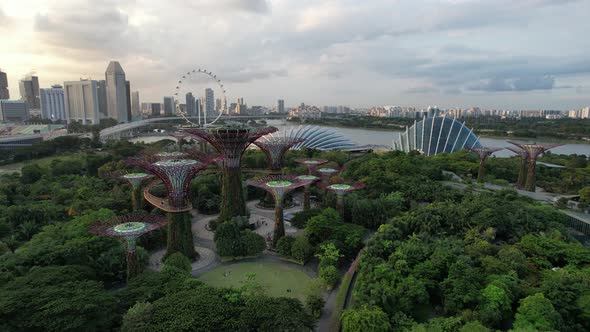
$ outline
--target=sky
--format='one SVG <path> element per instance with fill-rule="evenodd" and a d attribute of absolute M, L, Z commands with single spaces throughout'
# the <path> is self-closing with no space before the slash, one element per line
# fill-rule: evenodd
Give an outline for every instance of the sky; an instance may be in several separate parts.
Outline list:
<path fill-rule="evenodd" d="M 277 99 L 284 99 L 288 107 L 304 102 L 313 105 L 346 105 L 354 107 L 389 105 L 424 107 L 435 105 L 446 108 L 475 106 L 500 109 L 573 109 L 590 106 L 590 0 L 213 0 L 0 0 L 0 68 L 8 74 L 11 97 L 18 96 L 18 80 L 34 71 L 43 87 L 85 77 L 102 80 L 109 60 L 120 61 L 133 90 L 139 90 L 141 101 L 162 101 L 162 96 L 172 95 L 182 74 L 200 67 L 213 72 L 223 81 L 229 103 L 242 96 L 248 105 L 275 105 Z M 180 91 L 201 90 L 213 82 L 203 76 L 183 82 Z"/>

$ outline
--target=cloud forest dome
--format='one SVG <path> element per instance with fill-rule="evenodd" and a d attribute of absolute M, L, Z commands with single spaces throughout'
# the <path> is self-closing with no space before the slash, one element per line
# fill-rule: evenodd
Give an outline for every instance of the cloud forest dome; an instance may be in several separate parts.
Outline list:
<path fill-rule="evenodd" d="M 289 137 L 293 139 L 304 139 L 303 141 L 295 144 L 291 147 L 291 150 L 298 150 L 306 147 L 309 148 L 313 148 L 324 151 L 335 150 L 341 150 L 353 148 L 357 145 L 352 141 L 335 130 L 318 126 L 302 125 L 303 126 L 288 127 L 278 132 L 268 135 Z"/>
<path fill-rule="evenodd" d="M 468 128 L 462 123 L 453 118 L 445 117 L 433 117 L 429 118 L 424 118 L 420 121 L 415 123 L 404 132 L 400 134 L 399 138 L 393 142 L 393 149 L 407 152 L 416 150 L 428 156 L 435 155 L 441 153 L 450 153 L 465 148 L 477 148 L 481 147 L 478 137 L 473 133 L 473 129 Z"/>

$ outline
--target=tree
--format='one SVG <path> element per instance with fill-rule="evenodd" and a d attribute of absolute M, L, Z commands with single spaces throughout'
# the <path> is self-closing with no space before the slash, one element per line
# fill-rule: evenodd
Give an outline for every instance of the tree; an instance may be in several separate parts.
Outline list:
<path fill-rule="evenodd" d="M 343 312 L 341 320 L 343 332 L 363 332 L 367 331 L 378 332 L 387 332 L 392 331 L 388 316 L 378 307 L 373 307 L 363 306 L 356 309 L 346 310 Z"/>
<path fill-rule="evenodd" d="M 266 242 L 264 237 L 248 229 L 241 231 L 241 240 L 244 250 L 242 256 L 255 256 L 259 255 L 263 252 L 266 247 Z"/>
<path fill-rule="evenodd" d="M 152 314 L 154 309 L 152 304 L 148 302 L 139 302 L 132 306 L 123 317 L 123 321 L 121 329 L 122 332 L 142 332 L 146 330 L 150 320 Z"/>
<path fill-rule="evenodd" d="M 180 273 L 188 276 L 192 272 L 192 268 L 190 260 L 185 256 L 179 252 L 177 252 L 167 257 L 164 261 L 164 265 L 162 271 L 170 273 Z"/>
<path fill-rule="evenodd" d="M 277 243 L 277 251 L 282 255 L 287 257 L 291 256 L 291 250 L 292 246 L 295 241 L 295 237 L 291 236 L 284 236 L 279 239 Z"/>
<path fill-rule="evenodd" d="M 492 332 L 492 330 L 488 328 L 478 321 L 471 321 L 467 323 L 457 332 Z"/>
<path fill-rule="evenodd" d="M 26 184 L 31 184 L 36 182 L 41 179 L 41 177 L 45 174 L 45 170 L 42 169 L 39 165 L 35 163 L 36 164 L 31 164 L 23 166 L 21 170 L 21 175 L 20 179 L 21 183 Z"/>
<path fill-rule="evenodd" d="M 521 300 L 515 317 L 514 328 L 526 330 L 530 329 L 538 331 L 555 331 L 559 328 L 561 328 L 561 317 L 558 312 L 554 309 L 553 304 L 541 293 L 536 293 L 538 294 L 531 295 Z"/>
<path fill-rule="evenodd" d="M 490 284 L 481 291 L 481 300 L 478 315 L 482 321 L 489 325 L 496 326 L 505 318 L 512 314 L 512 300 L 509 293 L 505 289 L 506 286 L 501 284 L 498 280 Z"/>
<path fill-rule="evenodd" d="M 316 278 L 311 281 L 308 285 L 305 294 L 306 294 L 305 303 L 306 308 L 310 314 L 314 319 L 319 319 L 322 310 L 326 302 L 324 298 L 324 293 L 326 286 L 325 282 L 320 278 Z"/>
<path fill-rule="evenodd" d="M 295 236 L 295 240 L 291 248 L 291 253 L 293 258 L 299 261 L 304 264 L 312 257 L 314 251 L 313 247 L 309 242 L 306 236 L 301 235 L 296 237 Z"/>
<path fill-rule="evenodd" d="M 590 204 L 590 186 L 583 187 L 585 188 L 580 189 L 579 193 L 580 197 L 580 201 L 583 202 Z"/>
<path fill-rule="evenodd" d="M 337 268 L 333 265 L 324 265 L 319 268 L 319 275 L 320 277 L 326 284 L 330 290 L 336 284 L 339 278 L 339 273 Z"/>
<path fill-rule="evenodd" d="M 327 243 L 320 245 L 320 252 L 316 256 L 320 261 L 320 266 L 331 266 L 329 265 L 336 266 L 339 260 L 342 256 L 339 251 L 333 243 Z"/>

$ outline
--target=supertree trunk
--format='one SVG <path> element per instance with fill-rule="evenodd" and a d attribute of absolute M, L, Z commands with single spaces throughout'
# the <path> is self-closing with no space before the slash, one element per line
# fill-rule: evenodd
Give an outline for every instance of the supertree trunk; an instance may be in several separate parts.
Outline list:
<path fill-rule="evenodd" d="M 129 251 L 128 249 L 126 253 L 127 261 L 127 279 L 128 281 L 132 278 L 136 276 L 141 272 L 139 266 L 137 250 Z"/>
<path fill-rule="evenodd" d="M 228 220 L 235 216 L 246 216 L 247 213 L 241 178 L 241 172 L 240 168 L 229 167 L 231 168 L 224 168 L 222 180 L 221 208 L 220 214 L 218 218 L 218 222 L 223 222 Z"/>
<path fill-rule="evenodd" d="M 336 208 L 342 217 L 344 216 L 344 193 L 337 193 Z"/>
<path fill-rule="evenodd" d="M 137 187 L 138 188 L 133 187 L 131 192 L 132 204 L 133 211 L 137 211 L 141 210 L 143 206 L 143 202 L 142 199 L 143 195 L 141 193 L 141 188 Z"/>
<path fill-rule="evenodd" d="M 520 166 L 517 183 L 517 188 L 519 189 L 523 189 L 525 181 L 527 170 L 527 159 L 523 157 L 521 157 Z"/>
<path fill-rule="evenodd" d="M 303 198 L 303 208 L 305 212 L 311 208 L 310 199 L 310 189 L 309 185 L 307 185 L 304 187 Z"/>
<path fill-rule="evenodd" d="M 272 246 L 275 247 L 279 239 L 285 236 L 284 215 L 283 210 L 283 206 L 282 202 L 277 201 L 275 204 L 275 217 L 274 234 L 272 242 Z"/>
<path fill-rule="evenodd" d="M 528 169 L 525 186 L 525 190 L 531 192 L 535 192 L 536 188 L 536 177 L 535 179 L 536 160 L 535 158 L 531 158 L 529 162 Z"/>
<path fill-rule="evenodd" d="M 191 226 L 192 225 L 190 212 L 186 211 L 187 212 L 173 213 L 168 213 L 167 249 L 166 256 L 167 257 L 174 253 L 179 252 L 186 256 L 188 259 L 194 260 L 198 258 L 198 254 L 195 250 L 193 236 Z"/>
<path fill-rule="evenodd" d="M 478 183 L 482 183 L 484 182 L 485 170 L 485 159 L 481 159 L 479 165 L 477 180 Z"/>

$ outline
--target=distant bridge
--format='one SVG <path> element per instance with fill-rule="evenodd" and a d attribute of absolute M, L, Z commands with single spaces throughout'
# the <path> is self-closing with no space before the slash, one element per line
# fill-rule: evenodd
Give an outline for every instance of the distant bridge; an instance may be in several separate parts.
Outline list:
<path fill-rule="evenodd" d="M 101 140 L 112 139 L 117 139 L 126 136 L 125 132 L 133 133 L 136 129 L 150 125 L 158 124 L 162 122 L 180 121 L 182 122 L 186 121 L 181 117 L 154 117 L 156 118 L 151 118 L 133 122 L 120 124 L 101 130 L 100 135 Z M 269 115 L 247 116 L 225 115 L 220 118 L 222 120 L 233 120 L 237 121 L 241 120 L 258 119 L 285 119 L 288 114 L 284 114 L 280 115 Z M 190 119 L 197 119 L 197 117 L 187 117 Z"/>

